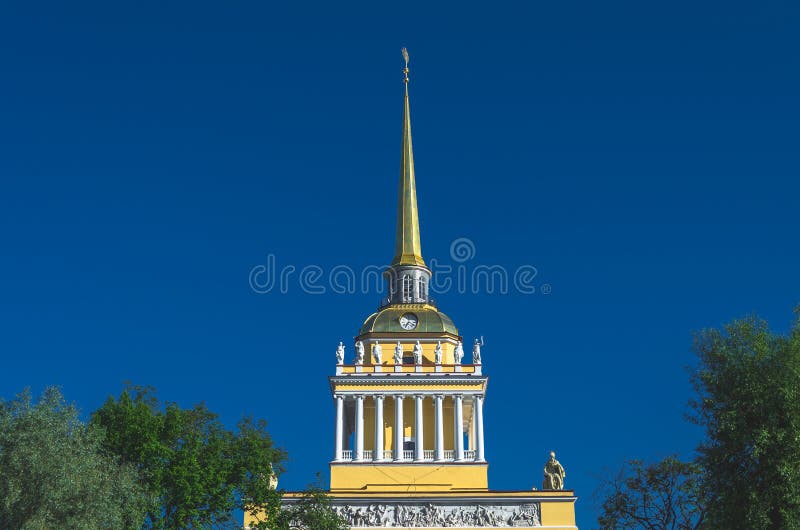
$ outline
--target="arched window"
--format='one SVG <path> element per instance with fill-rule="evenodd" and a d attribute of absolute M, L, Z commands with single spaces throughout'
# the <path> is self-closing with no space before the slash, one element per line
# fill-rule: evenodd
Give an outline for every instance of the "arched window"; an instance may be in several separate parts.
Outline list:
<path fill-rule="evenodd" d="M 424 278 L 420 278 L 419 283 L 419 295 L 420 299 L 424 301 L 427 300 L 427 285 Z"/>
<path fill-rule="evenodd" d="M 409 275 L 404 275 L 402 280 L 403 284 L 403 301 L 407 302 L 412 301 L 412 279 Z"/>

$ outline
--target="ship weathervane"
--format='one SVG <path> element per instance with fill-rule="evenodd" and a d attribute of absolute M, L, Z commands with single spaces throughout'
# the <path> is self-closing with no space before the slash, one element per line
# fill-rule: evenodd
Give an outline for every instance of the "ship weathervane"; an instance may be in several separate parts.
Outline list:
<path fill-rule="evenodd" d="M 405 62 L 405 66 L 403 70 L 404 76 L 404 82 L 408 84 L 408 76 L 409 70 L 408 66 L 409 62 L 409 55 L 407 50 L 404 46 L 401 50 L 401 53 Z"/>

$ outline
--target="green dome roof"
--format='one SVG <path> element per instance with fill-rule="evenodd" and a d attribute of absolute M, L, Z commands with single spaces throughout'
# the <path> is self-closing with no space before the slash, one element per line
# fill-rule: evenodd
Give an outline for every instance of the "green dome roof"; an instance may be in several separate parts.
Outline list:
<path fill-rule="evenodd" d="M 428 305 L 423 306 L 415 305 L 391 305 L 383 308 L 369 316 L 361 327 L 359 335 L 375 332 L 380 333 L 448 333 L 458 336 L 458 331 L 452 320 L 445 314 Z M 410 312 L 418 317 L 418 325 L 412 330 L 403 329 L 400 325 L 400 317 Z"/>

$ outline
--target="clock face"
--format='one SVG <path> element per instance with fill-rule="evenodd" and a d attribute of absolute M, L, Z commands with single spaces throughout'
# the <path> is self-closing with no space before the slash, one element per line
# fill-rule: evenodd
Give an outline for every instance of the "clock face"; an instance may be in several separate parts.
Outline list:
<path fill-rule="evenodd" d="M 406 330 L 412 330 L 416 328 L 418 323 L 418 318 L 415 314 L 411 313 L 405 313 L 400 317 L 399 322 L 401 327 Z"/>

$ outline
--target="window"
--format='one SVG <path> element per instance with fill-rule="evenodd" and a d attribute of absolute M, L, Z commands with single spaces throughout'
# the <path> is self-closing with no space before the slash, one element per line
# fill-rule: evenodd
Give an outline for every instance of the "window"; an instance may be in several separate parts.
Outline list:
<path fill-rule="evenodd" d="M 402 279 L 403 285 L 403 301 L 407 302 L 412 300 L 412 280 L 410 276 L 406 275 Z"/>
<path fill-rule="evenodd" d="M 427 300 L 427 284 L 426 284 L 424 279 L 421 278 L 419 281 L 419 293 L 420 299 L 425 300 Z"/>

